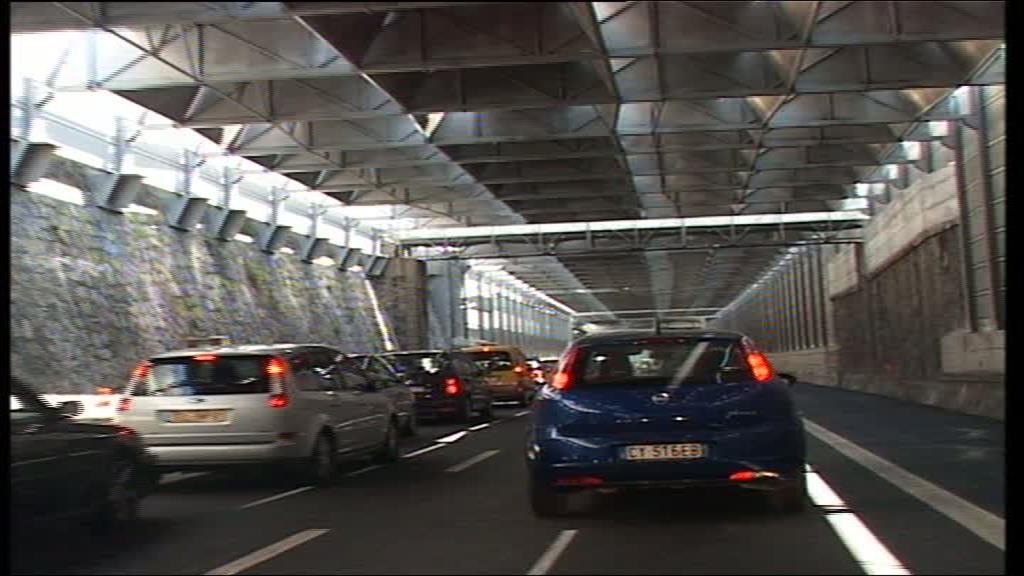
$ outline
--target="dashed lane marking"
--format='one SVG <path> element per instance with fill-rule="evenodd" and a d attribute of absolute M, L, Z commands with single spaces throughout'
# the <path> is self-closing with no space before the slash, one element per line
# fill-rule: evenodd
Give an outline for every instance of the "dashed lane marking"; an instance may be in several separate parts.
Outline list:
<path fill-rule="evenodd" d="M 514 414 L 514 417 L 520 417 L 526 415 L 530 413 L 530 410 L 524 410 Z"/>
<path fill-rule="evenodd" d="M 292 535 L 280 541 L 253 552 L 236 560 L 207 572 L 207 576 L 225 576 L 237 574 L 281 554 L 306 542 L 320 536 L 329 531 L 328 529 L 307 529 Z"/>
<path fill-rule="evenodd" d="M 804 419 L 805 427 L 808 432 L 834 449 L 868 469 L 898 488 L 923 502 L 1001 550 L 1005 550 L 1005 520 L 900 467 L 833 432 L 809 420 Z"/>
<path fill-rule="evenodd" d="M 530 569 L 527 573 L 530 576 L 547 574 L 564 551 L 570 544 L 579 530 L 563 530 L 543 554 Z"/>
<path fill-rule="evenodd" d="M 807 492 L 812 502 L 824 512 L 827 520 L 834 531 L 865 573 L 869 575 L 910 575 L 911 573 L 866 526 L 857 515 L 848 509 L 846 504 L 825 481 L 820 475 L 806 466 Z"/>
<path fill-rule="evenodd" d="M 449 472 L 460 472 L 499 453 L 501 450 L 487 450 L 461 463 L 449 467 L 446 471 Z"/>
<path fill-rule="evenodd" d="M 246 504 L 240 507 L 240 509 L 246 509 L 270 502 L 313 489 L 313 486 L 306 486 L 298 488 L 283 493 L 272 496 Z"/>
<path fill-rule="evenodd" d="M 463 430 L 440 438 L 435 439 L 435 442 L 444 443 L 454 443 L 468 434 L 467 430 Z"/>
<path fill-rule="evenodd" d="M 489 423 L 484 423 L 468 428 L 469 431 L 476 431 L 484 429 L 489 427 L 492 425 Z"/>
<path fill-rule="evenodd" d="M 209 472 L 194 472 L 190 473 L 170 473 L 162 476 L 159 482 L 160 485 L 164 485 L 182 481 L 187 479 L 209 475 Z"/>
<path fill-rule="evenodd" d="M 355 471 L 346 474 L 346 477 L 352 477 L 356 476 L 381 468 L 381 465 L 371 465 Z"/>
<path fill-rule="evenodd" d="M 436 444 L 405 454 L 401 457 L 406 458 L 412 458 L 417 456 L 423 454 L 439 449 L 443 448 L 447 446 L 447 444 Z"/>

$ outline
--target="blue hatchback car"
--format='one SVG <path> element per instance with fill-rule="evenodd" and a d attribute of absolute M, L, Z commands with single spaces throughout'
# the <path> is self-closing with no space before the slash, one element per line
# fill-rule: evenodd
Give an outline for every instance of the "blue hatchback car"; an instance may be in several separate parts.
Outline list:
<path fill-rule="evenodd" d="M 713 331 L 639 332 L 602 333 L 578 339 L 564 351 L 555 378 L 538 393 L 531 411 L 526 450 L 531 505 L 538 517 L 564 514 L 569 493 L 580 490 L 696 486 L 734 486 L 767 491 L 770 503 L 780 512 L 794 513 L 802 510 L 805 499 L 805 442 L 803 426 L 790 393 L 793 377 L 776 374 L 766 356 L 743 334 Z"/>

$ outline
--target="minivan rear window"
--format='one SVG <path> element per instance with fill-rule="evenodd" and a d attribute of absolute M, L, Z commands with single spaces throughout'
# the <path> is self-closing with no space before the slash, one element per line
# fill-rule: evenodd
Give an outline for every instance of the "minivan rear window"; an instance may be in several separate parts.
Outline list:
<path fill-rule="evenodd" d="M 443 357 L 437 353 L 414 353 L 410 354 L 392 354 L 385 356 L 390 360 L 397 370 L 403 373 L 411 375 L 423 372 L 430 374 L 434 374 L 440 371 L 444 362 Z"/>
<path fill-rule="evenodd" d="M 262 394 L 270 392 L 269 380 L 265 370 L 267 356 L 218 356 L 211 360 L 196 360 L 191 357 L 186 357 L 155 360 L 148 377 L 144 382 L 137 383 L 131 393 L 135 396 L 182 396 L 205 395 Z"/>
<path fill-rule="evenodd" d="M 688 338 L 675 337 L 597 344 L 581 348 L 580 355 L 573 368 L 573 386 L 665 383 L 688 384 L 719 382 L 724 372 L 727 379 L 744 378 L 748 369 L 737 341 L 728 339 Z"/>
<path fill-rule="evenodd" d="M 477 365 L 480 368 L 493 371 L 505 371 L 512 370 L 514 366 L 513 360 L 510 354 L 504 351 L 492 351 L 488 352 L 478 351 L 470 354 L 471 358 Z"/>

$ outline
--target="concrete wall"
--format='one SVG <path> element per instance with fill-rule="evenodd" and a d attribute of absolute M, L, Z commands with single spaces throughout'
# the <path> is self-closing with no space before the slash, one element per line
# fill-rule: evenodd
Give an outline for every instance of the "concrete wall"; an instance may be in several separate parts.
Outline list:
<path fill-rule="evenodd" d="M 302 263 L 296 254 L 264 254 L 253 244 L 213 240 L 200 233 L 179 232 L 167 227 L 162 216 L 131 214 L 118 215 L 95 208 L 78 206 L 12 187 L 10 200 L 11 244 L 11 371 L 49 393 L 91 393 L 98 384 L 123 383 L 134 363 L 152 353 L 181 347 L 184 336 L 228 334 L 238 343 L 285 342 L 325 342 L 353 352 L 380 350 L 383 343 L 362 276 L 330 266 Z M 399 311 L 418 298 L 416 286 L 390 286 L 387 278 L 380 282 L 378 297 L 383 306 Z M 414 330 L 421 330 L 413 312 L 391 314 L 402 340 L 418 343 Z M 394 266 L 393 275 L 411 265 Z"/>
<path fill-rule="evenodd" d="M 392 336 L 398 349 L 413 350 L 427 348 L 427 308 L 426 263 L 415 259 L 393 258 L 383 276 L 372 280 L 382 312 L 393 332 Z"/>

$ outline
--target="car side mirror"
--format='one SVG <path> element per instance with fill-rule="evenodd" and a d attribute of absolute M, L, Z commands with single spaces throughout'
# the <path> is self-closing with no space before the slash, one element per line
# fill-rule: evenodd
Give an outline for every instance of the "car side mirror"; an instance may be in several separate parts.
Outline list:
<path fill-rule="evenodd" d="M 60 416 L 71 418 L 78 416 L 84 412 L 84 406 L 82 402 L 78 401 L 67 401 L 60 404 L 57 409 Z"/>
<path fill-rule="evenodd" d="M 777 373 L 778 377 L 787 382 L 787 385 L 791 387 L 797 382 L 797 378 L 793 375 L 786 373 Z"/>

